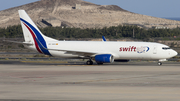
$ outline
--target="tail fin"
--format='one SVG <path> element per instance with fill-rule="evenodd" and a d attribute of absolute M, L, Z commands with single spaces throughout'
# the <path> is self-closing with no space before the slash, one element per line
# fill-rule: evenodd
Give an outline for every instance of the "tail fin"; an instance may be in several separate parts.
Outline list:
<path fill-rule="evenodd" d="M 42 40 L 47 41 L 58 41 L 56 40 L 43 35 L 41 32 L 31 19 L 25 11 L 26 10 L 20 10 L 18 11 L 19 13 L 20 18 L 21 22 L 21 25 L 22 27 L 25 40 L 25 42 L 32 42 L 36 41 L 34 39 L 35 37 L 39 39 L 40 41 L 44 41 Z"/>
<path fill-rule="evenodd" d="M 25 11 L 26 10 L 20 10 L 18 11 L 19 13 L 21 24 L 23 30 L 23 34 L 24 36 L 25 42 L 32 43 L 33 43 L 38 51 L 38 52 L 43 53 L 49 55 L 51 54 L 46 50 L 45 50 L 41 47 L 40 46 L 42 45 L 38 45 L 40 44 L 36 41 L 39 40 L 44 47 L 47 48 L 47 46 L 46 42 L 49 41 L 57 41 L 57 40 L 50 38 L 42 34 L 41 32 L 31 19 Z"/>

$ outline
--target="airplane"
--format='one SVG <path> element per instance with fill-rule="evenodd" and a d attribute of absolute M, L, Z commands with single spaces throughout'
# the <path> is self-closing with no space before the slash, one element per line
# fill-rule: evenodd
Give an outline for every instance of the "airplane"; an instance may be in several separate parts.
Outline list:
<path fill-rule="evenodd" d="M 48 37 L 41 33 L 41 32 L 35 24 L 28 15 L 25 10 L 19 10 L 19 15 L 25 41 L 21 43 L 25 46 L 25 47 L 31 50 L 38 52 L 42 54 L 59 57 L 63 58 L 80 59 L 87 59 L 89 60 L 85 63 L 88 65 L 93 65 L 93 61 L 94 61 L 99 65 L 101 65 L 105 63 L 122 62 L 127 62 L 132 59 L 140 59 L 159 60 L 158 65 L 162 65 L 162 62 L 165 61 L 170 58 L 175 56 L 179 53 L 172 49 L 168 46 L 163 44 L 150 42 L 122 42 L 108 41 L 104 38 L 103 37 L 104 41 L 61 41 Z"/>

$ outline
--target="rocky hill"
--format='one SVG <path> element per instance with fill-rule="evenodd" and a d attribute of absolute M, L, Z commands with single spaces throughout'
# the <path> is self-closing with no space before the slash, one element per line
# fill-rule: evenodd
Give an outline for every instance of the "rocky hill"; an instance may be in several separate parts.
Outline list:
<path fill-rule="evenodd" d="M 150 28 L 153 26 L 164 26 L 170 28 L 174 28 L 178 26 L 179 25 L 180 27 L 180 21 L 176 21 L 159 18 L 133 13 L 125 10 L 117 6 L 113 5 L 98 5 L 88 2 L 81 0 L 41 0 L 36 2 L 24 5 L 18 7 L 12 8 L 6 10 L 0 11 L 0 27 L 4 27 L 21 24 L 20 23 L 18 13 L 19 8 L 20 9 L 24 9 L 38 26 L 40 27 L 53 26 L 64 26 L 84 28 L 99 28 L 113 26 L 128 24 L 138 25 L 138 26 Z"/>

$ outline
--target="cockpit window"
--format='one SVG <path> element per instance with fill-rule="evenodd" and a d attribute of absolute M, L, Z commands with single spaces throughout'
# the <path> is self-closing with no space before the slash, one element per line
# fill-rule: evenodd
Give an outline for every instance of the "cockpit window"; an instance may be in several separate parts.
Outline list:
<path fill-rule="evenodd" d="M 168 50 L 172 48 L 169 47 L 162 47 L 163 50 Z"/>

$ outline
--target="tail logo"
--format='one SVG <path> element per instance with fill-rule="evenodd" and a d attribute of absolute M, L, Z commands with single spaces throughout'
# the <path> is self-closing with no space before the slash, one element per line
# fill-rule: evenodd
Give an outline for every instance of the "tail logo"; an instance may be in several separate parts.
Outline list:
<path fill-rule="evenodd" d="M 43 48 L 43 47 L 47 48 L 46 42 L 43 37 L 38 30 L 29 23 L 23 19 L 21 17 L 20 19 L 29 31 L 31 34 L 33 38 L 35 45 L 36 48 L 38 52 L 43 54 L 50 55 L 51 55 L 48 50 Z M 37 42 L 37 38 L 38 40 L 42 43 Z M 40 45 L 41 44 L 43 45 Z"/>

